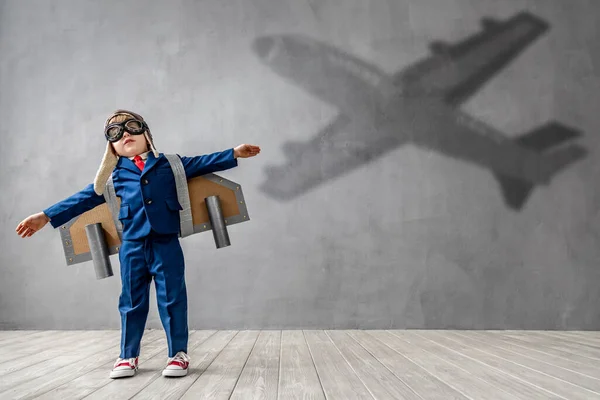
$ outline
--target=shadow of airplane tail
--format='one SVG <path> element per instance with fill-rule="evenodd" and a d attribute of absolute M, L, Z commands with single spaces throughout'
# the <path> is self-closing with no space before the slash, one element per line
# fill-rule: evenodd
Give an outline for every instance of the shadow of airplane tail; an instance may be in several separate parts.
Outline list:
<path fill-rule="evenodd" d="M 543 154 L 544 181 L 549 182 L 554 176 L 573 163 L 584 158 L 588 152 L 583 147 L 576 145 L 571 145 L 567 147 L 556 149 L 559 145 L 565 142 L 573 140 L 581 136 L 580 132 L 556 122 L 550 122 L 516 139 L 515 142 L 520 145 L 539 152 Z M 506 205 L 512 209 L 518 210 L 522 208 L 528 199 L 536 183 L 500 174 L 494 174 L 500 185 Z"/>

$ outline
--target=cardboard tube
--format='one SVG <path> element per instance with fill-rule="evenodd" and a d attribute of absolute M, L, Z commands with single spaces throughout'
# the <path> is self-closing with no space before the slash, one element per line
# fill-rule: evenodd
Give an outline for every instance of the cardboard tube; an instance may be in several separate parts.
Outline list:
<path fill-rule="evenodd" d="M 103 279 L 114 275 L 112 269 L 109 257 L 110 256 L 103 228 L 101 223 L 96 223 L 92 224 L 89 224 L 85 226 L 86 233 L 97 279 Z"/>
<path fill-rule="evenodd" d="M 205 197 L 205 201 L 208 212 L 209 218 L 211 224 L 216 247 L 220 248 L 228 246 L 231 244 L 227 229 L 218 195 Z"/>

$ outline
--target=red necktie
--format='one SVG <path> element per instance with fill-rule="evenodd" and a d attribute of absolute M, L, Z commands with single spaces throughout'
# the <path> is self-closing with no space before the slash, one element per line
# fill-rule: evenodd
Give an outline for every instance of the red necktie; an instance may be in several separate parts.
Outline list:
<path fill-rule="evenodd" d="M 134 162 L 137 167 L 142 171 L 143 171 L 144 167 L 144 162 L 139 155 L 136 155 L 134 158 Z"/>

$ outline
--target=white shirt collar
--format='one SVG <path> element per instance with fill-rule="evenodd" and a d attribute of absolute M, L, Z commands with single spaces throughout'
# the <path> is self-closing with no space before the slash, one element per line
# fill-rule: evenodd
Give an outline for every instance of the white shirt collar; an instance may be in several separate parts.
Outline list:
<path fill-rule="evenodd" d="M 142 161 L 143 159 L 145 162 L 148 157 L 148 155 L 150 151 L 147 151 L 147 152 L 139 154 L 142 159 Z M 135 156 L 131 157 L 128 157 L 129 159 L 133 161 L 135 157 Z"/>

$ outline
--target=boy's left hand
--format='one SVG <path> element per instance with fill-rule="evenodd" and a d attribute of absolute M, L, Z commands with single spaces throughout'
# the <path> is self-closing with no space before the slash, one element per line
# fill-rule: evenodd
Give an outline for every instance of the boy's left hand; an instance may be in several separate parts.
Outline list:
<path fill-rule="evenodd" d="M 234 157 L 237 158 L 246 158 L 255 156 L 260 153 L 260 147 L 258 146 L 246 144 L 242 144 L 234 148 Z"/>

